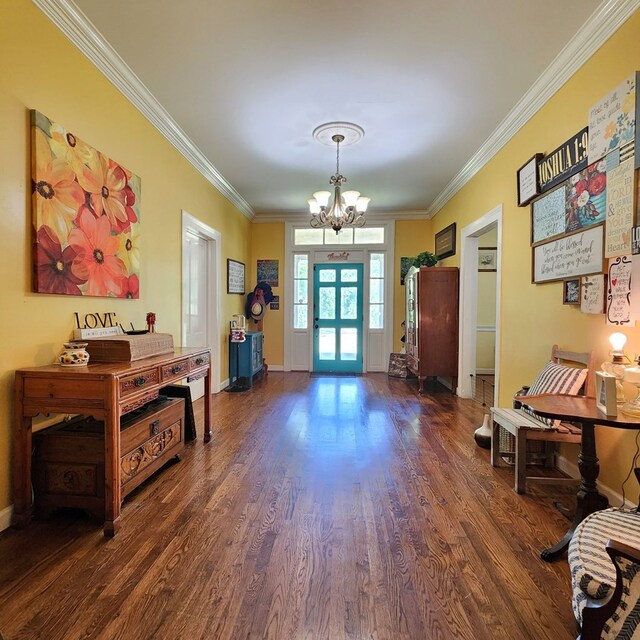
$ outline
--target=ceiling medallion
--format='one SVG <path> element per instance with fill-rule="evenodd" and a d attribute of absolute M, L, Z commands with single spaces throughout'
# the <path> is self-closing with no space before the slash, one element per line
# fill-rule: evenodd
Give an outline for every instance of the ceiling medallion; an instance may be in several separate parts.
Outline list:
<path fill-rule="evenodd" d="M 346 146 L 357 143 L 364 135 L 364 129 L 352 123 L 340 122 L 333 122 L 321 125 L 314 130 L 313 135 L 314 139 L 323 144 L 336 145 L 336 172 L 330 179 L 329 184 L 334 187 L 334 196 L 331 207 L 327 210 L 331 195 L 331 191 L 318 191 L 314 193 L 312 198 L 308 200 L 311 216 L 310 224 L 314 228 L 330 227 L 338 234 L 344 226 L 361 227 L 365 224 L 364 214 L 371 199 L 363 196 L 357 191 L 349 191 L 341 192 L 341 185 L 348 180 L 340 174 L 339 165 L 340 146 Z"/>

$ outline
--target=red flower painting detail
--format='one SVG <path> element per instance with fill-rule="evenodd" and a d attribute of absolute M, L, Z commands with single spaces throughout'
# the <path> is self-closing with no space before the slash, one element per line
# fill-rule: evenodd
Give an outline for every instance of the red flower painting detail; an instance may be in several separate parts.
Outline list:
<path fill-rule="evenodd" d="M 72 264 L 76 257 L 76 253 L 71 246 L 67 246 L 63 251 L 60 244 L 51 229 L 43 225 L 37 232 L 36 255 L 36 276 L 41 291 L 46 293 L 82 296 L 79 286 L 87 281 L 78 277 L 72 272 Z"/>
<path fill-rule="evenodd" d="M 573 176 L 567 181 L 565 194 L 566 231 L 569 232 L 604 222 L 606 210 L 606 167 L 604 161 L 600 161 L 589 166 Z"/>
<path fill-rule="evenodd" d="M 35 236 L 34 258 L 35 292 L 68 295 L 139 298 L 140 239 L 140 180 L 122 165 L 107 157 L 40 113 L 32 111 L 32 193 Z"/>

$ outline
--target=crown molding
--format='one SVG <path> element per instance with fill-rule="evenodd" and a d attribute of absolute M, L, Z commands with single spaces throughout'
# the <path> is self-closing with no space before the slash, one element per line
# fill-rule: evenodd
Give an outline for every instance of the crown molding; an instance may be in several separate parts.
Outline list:
<path fill-rule="evenodd" d="M 230 201 L 249 219 L 253 219 L 254 213 L 250 205 L 221 174 L 179 126 L 165 109 L 100 33 L 87 17 L 72 0 L 33 0 L 34 3 L 64 34 L 107 78 L 158 130 L 208 181 Z"/>
<path fill-rule="evenodd" d="M 386 222 L 392 220 L 425 220 L 429 219 L 427 212 L 423 210 L 415 211 L 380 210 L 366 212 L 366 217 L 367 221 Z M 309 218 L 308 212 L 256 212 L 252 221 L 255 223 L 295 223 L 307 222 Z"/>
<path fill-rule="evenodd" d="M 427 213 L 430 219 L 488 162 L 537 112 L 565 83 L 622 25 L 640 6 L 640 0 L 605 0 L 583 25 L 503 120 L 490 136 L 429 206 Z"/>

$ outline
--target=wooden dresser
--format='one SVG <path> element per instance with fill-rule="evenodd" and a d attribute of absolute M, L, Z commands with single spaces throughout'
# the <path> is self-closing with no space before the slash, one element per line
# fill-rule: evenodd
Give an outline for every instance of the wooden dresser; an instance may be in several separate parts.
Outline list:
<path fill-rule="evenodd" d="M 408 369 L 418 377 L 420 393 L 424 393 L 424 384 L 428 377 L 450 377 L 452 381 L 452 391 L 456 390 L 458 371 L 458 322 L 459 276 L 457 268 L 435 267 L 412 267 L 407 274 L 405 280 L 406 310 L 405 321 L 407 364 Z"/>
<path fill-rule="evenodd" d="M 132 362 L 90 364 L 84 367 L 66 368 L 55 365 L 17 370 L 15 375 L 14 460 L 14 523 L 20 527 L 28 524 L 31 517 L 31 484 L 32 418 L 41 413 L 80 414 L 104 421 L 104 473 L 105 481 L 104 504 L 104 534 L 108 537 L 114 536 L 119 524 L 122 494 L 121 467 L 122 448 L 120 426 L 120 418 L 157 398 L 162 387 L 183 379 L 190 381 L 204 378 L 204 390 L 205 414 L 204 439 L 207 443 L 211 437 L 211 357 L 209 349 L 176 349 L 173 353 Z"/>

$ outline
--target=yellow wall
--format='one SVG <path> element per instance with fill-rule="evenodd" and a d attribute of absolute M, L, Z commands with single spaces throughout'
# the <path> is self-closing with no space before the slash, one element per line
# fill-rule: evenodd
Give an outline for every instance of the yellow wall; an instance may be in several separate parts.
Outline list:
<path fill-rule="evenodd" d="M 247 292 L 252 291 L 257 283 L 257 260 L 279 260 L 279 287 L 272 287 L 273 294 L 280 296 L 280 309 L 276 310 L 269 309 L 263 320 L 264 342 L 264 356 L 268 365 L 284 366 L 284 315 L 286 311 L 286 306 L 284 298 L 285 228 L 284 223 L 251 224 L 251 263 L 247 271 L 250 275 L 247 285 Z"/>
<path fill-rule="evenodd" d="M 425 251 L 434 251 L 434 240 L 431 220 L 398 220 L 395 224 L 395 260 L 393 281 L 394 293 L 394 313 L 393 346 L 394 352 L 400 352 L 402 345 L 400 340 L 404 333 L 404 329 L 401 325 L 405 318 L 405 287 L 400 285 L 400 257 L 414 257 Z"/>
<path fill-rule="evenodd" d="M 228 256 L 247 263 L 250 244 L 250 222 L 191 166 L 95 68 L 29 0 L 0 0 L 0 58 L 3 62 L 0 77 L 0 257 L 2 303 L 0 347 L 0 512 L 10 504 L 10 461 L 13 371 L 17 368 L 51 363 L 71 334 L 73 312 L 115 311 L 123 323 L 133 322 L 137 327 L 143 327 L 147 311 L 156 311 L 158 331 L 172 333 L 177 344 L 181 341 L 181 209 L 221 232 L 223 264 Z M 138 301 L 31 294 L 31 255 L 29 121 L 29 109 L 35 109 L 74 131 L 79 137 L 140 176 L 142 185 L 141 208 L 142 257 L 140 297 Z M 242 311 L 240 296 L 222 296 L 223 319 Z M 227 324 L 221 330 L 222 378 L 227 378 Z"/>
<path fill-rule="evenodd" d="M 530 383 L 549 355 L 550 346 L 555 342 L 578 351 L 594 350 L 600 361 L 607 357 L 610 328 L 606 326 L 604 317 L 584 315 L 574 307 L 562 305 L 562 283 L 531 285 L 530 209 L 516 207 L 516 170 L 536 152 L 549 152 L 587 124 L 589 108 L 640 66 L 640 12 L 636 12 L 618 31 L 522 129 L 433 219 L 434 229 L 439 229 L 456 220 L 459 230 L 499 204 L 503 205 L 502 304 L 501 313 L 501 373 L 500 404 L 509 407 L 512 395 L 522 384 Z M 630 467 L 634 434 L 598 427 L 597 432 L 602 481 L 617 492 Z M 640 353 L 640 329 L 632 328 L 625 330 L 629 338 L 627 353 L 631 355 Z M 445 261 L 445 266 L 458 265 L 459 254 Z"/>

